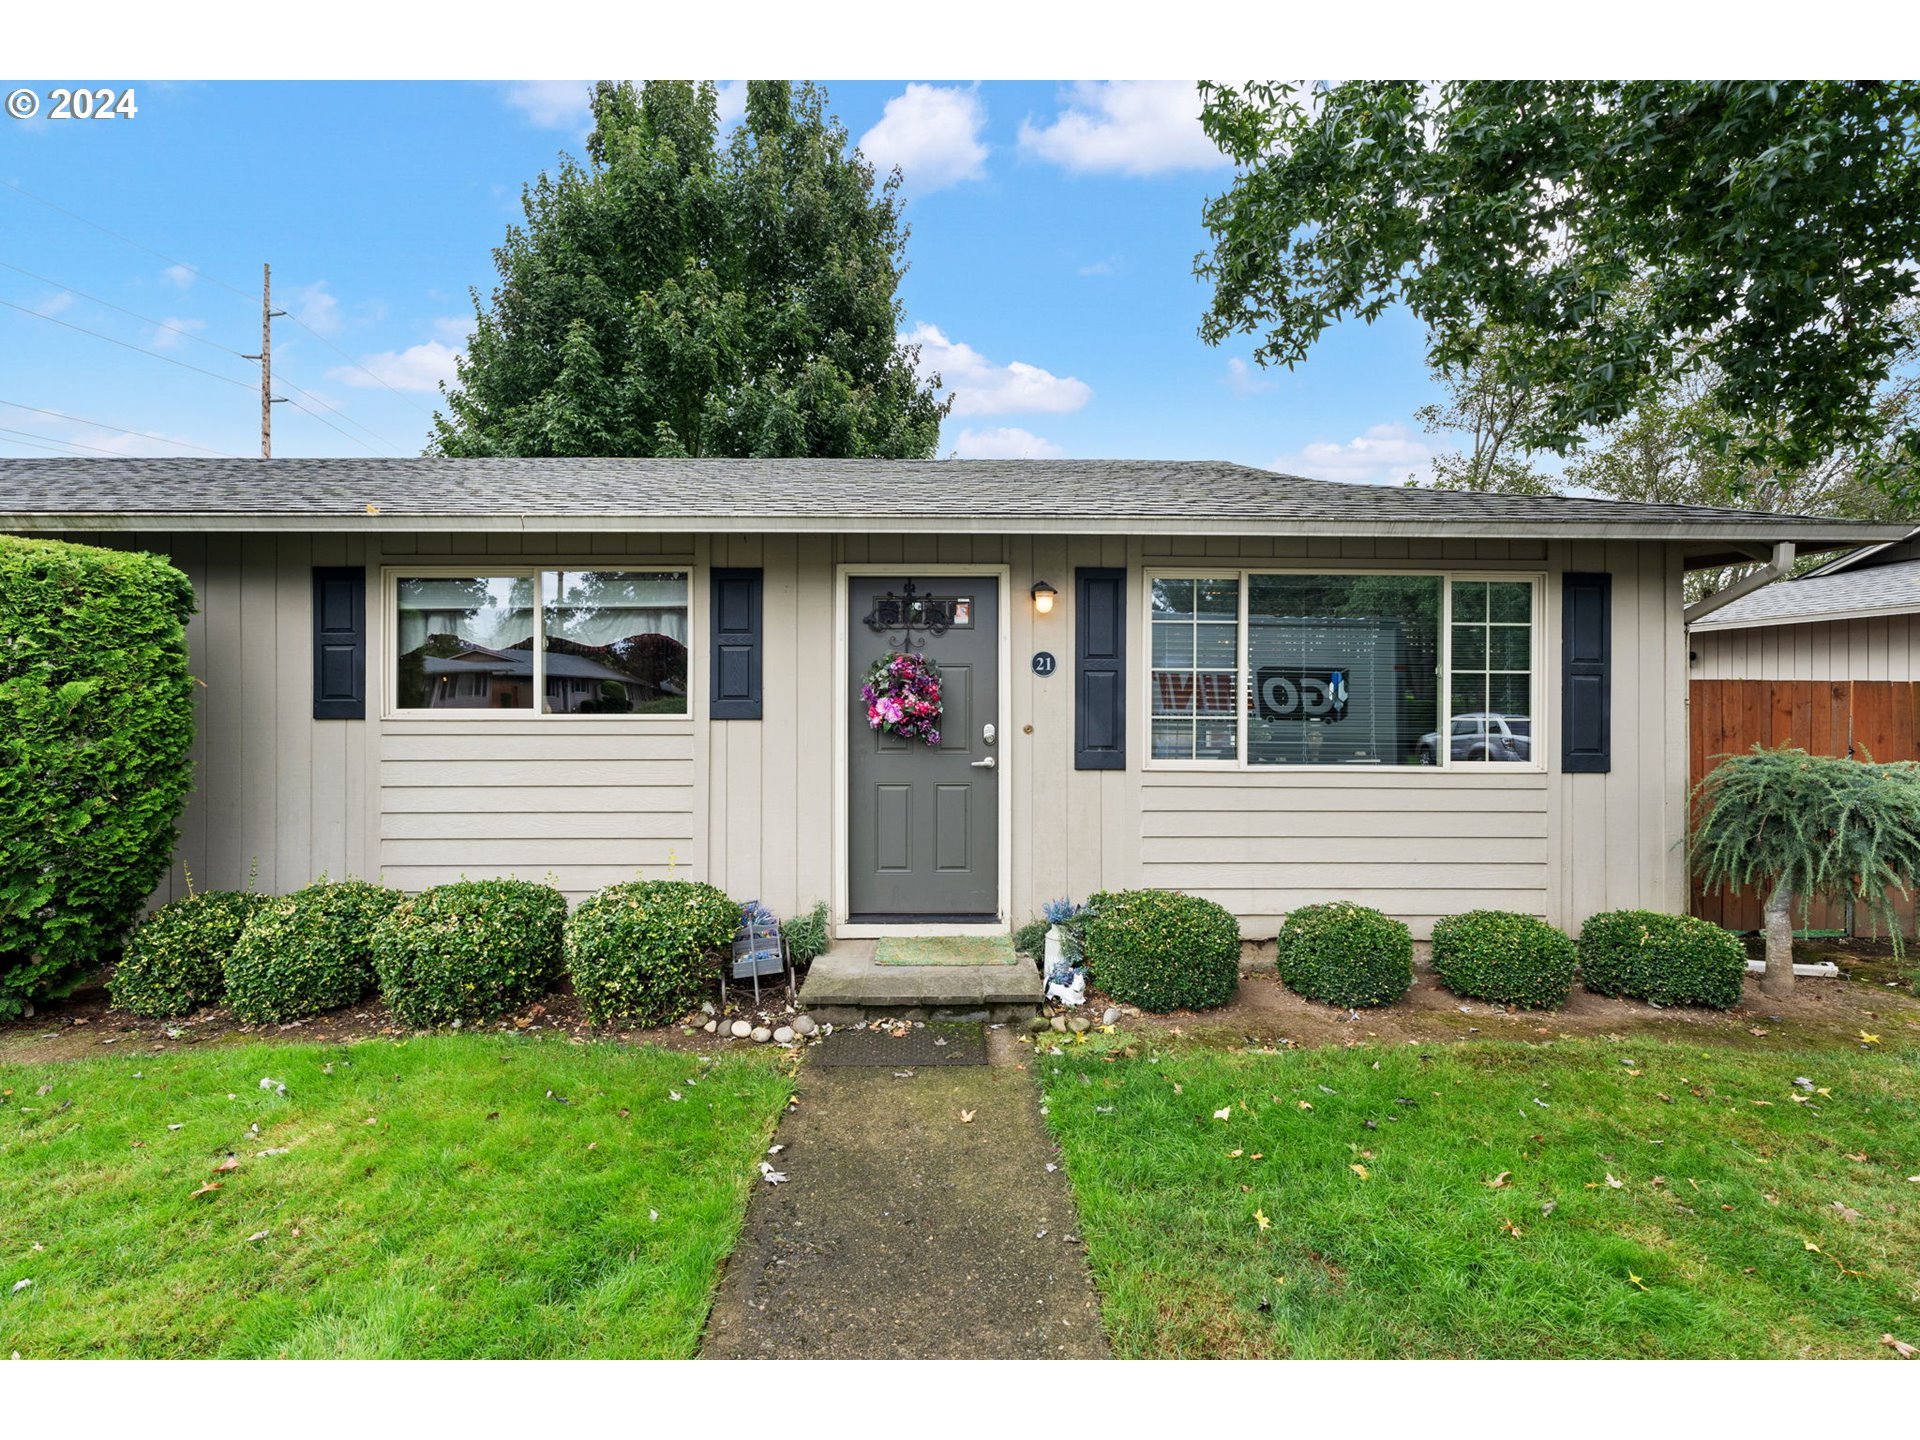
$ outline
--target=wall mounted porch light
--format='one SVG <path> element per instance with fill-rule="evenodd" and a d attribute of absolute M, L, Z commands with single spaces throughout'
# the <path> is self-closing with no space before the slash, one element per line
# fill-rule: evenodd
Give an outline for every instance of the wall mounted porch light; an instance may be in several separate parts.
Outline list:
<path fill-rule="evenodd" d="M 1030 592 L 1033 602 L 1035 612 L 1040 615 L 1046 615 L 1052 612 L 1057 591 L 1048 582 L 1040 581 L 1033 585 Z"/>

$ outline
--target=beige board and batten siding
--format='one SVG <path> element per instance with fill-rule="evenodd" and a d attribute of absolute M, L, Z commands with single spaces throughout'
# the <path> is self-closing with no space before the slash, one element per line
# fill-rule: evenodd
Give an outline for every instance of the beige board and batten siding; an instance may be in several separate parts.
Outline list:
<path fill-rule="evenodd" d="M 1700 658 L 1692 669 L 1692 678 L 1701 680 L 1866 681 L 1920 681 L 1920 615 L 1908 613 L 1858 619 L 1695 630 L 1690 635 L 1691 650 Z"/>
<path fill-rule="evenodd" d="M 576 899 L 612 881 L 676 873 L 792 913 L 833 894 L 833 759 L 851 690 L 833 671 L 835 594 L 841 564 L 1009 565 L 1011 732 L 1003 740 L 1002 802 L 1012 805 L 1011 923 L 1025 921 L 1048 898 L 1144 884 L 1192 889 L 1234 909 L 1249 936 L 1271 935 L 1287 909 L 1348 897 L 1405 917 L 1424 935 L 1435 917 L 1485 905 L 1529 911 L 1570 927 L 1597 910 L 1629 905 L 1681 909 L 1687 651 L 1678 616 L 1681 563 L 1671 546 L 1618 542 L 1146 537 L 495 535 L 387 534 L 363 537 L 114 534 L 71 538 L 169 553 L 193 579 L 202 605 L 189 630 L 200 691 L 196 791 L 183 820 L 179 855 L 200 888 L 243 885 L 255 861 L 261 889 L 284 893 L 324 874 L 377 876 L 409 890 L 464 876 L 550 877 Z M 1218 566 L 1446 568 L 1545 574 L 1542 772 L 1174 770 L 1143 769 L 1146 724 L 1138 704 L 1148 645 L 1137 583 L 1129 586 L 1129 767 L 1122 772 L 1073 769 L 1073 570 L 1082 566 L 1168 567 L 1187 561 Z M 387 680 L 384 566 L 553 562 L 692 567 L 692 714 L 686 719 L 468 720 L 382 716 Z M 1613 770 L 1607 775 L 1558 774 L 1559 586 L 1551 581 L 1567 568 L 1613 573 Z M 368 720 L 315 722 L 311 717 L 311 565 L 365 564 L 369 574 Z M 765 571 L 763 720 L 713 722 L 705 716 L 708 565 L 758 565 Z M 1057 586 L 1063 602 L 1041 618 L 1025 597 L 1038 579 Z M 1059 658 L 1055 675 L 1035 677 L 1028 662 L 1037 649 Z M 185 893 L 179 864 L 155 899 Z"/>

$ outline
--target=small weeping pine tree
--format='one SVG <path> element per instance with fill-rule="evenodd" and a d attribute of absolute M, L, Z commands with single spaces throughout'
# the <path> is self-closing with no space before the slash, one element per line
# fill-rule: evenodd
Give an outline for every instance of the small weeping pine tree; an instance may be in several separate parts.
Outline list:
<path fill-rule="evenodd" d="M 1797 900 L 1803 917 L 1814 897 L 1863 901 L 1888 928 L 1898 952 L 1902 940 L 1889 891 L 1909 892 L 1920 879 L 1920 763 L 1885 763 L 1811 755 L 1801 749 L 1756 747 L 1749 753 L 1725 757 L 1695 788 L 1691 864 L 1707 888 L 1754 886 L 1765 898 L 1766 966 L 1760 988 L 1777 999 L 1792 994 L 1792 913 Z"/>

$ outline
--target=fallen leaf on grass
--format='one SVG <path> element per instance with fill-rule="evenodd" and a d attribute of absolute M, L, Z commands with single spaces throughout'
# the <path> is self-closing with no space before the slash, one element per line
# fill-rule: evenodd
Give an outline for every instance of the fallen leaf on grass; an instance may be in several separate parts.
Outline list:
<path fill-rule="evenodd" d="M 1618 1179 L 1609 1172 L 1605 1176 L 1605 1183 L 1608 1188 L 1617 1189 L 1624 1188 L 1624 1182 Z"/>
<path fill-rule="evenodd" d="M 1764 1028 L 1755 1026 L 1756 1027 L 1749 1027 L 1748 1033 L 1755 1036 L 1762 1037 L 1767 1036 L 1769 1032 Z"/>
<path fill-rule="evenodd" d="M 1893 1350 L 1901 1359 L 1913 1359 L 1920 1356 L 1920 1349 L 1897 1339 L 1890 1333 L 1883 1333 L 1879 1340 L 1882 1345 Z"/>
<path fill-rule="evenodd" d="M 1349 1165 L 1349 1169 L 1355 1173 L 1360 1179 L 1365 1180 L 1370 1179 L 1370 1173 L 1367 1167 L 1363 1164 L 1355 1162 Z"/>
<path fill-rule="evenodd" d="M 1647 1291 L 1649 1288 L 1641 1277 L 1629 1270 L 1627 1277 L 1629 1283 L 1637 1287 L 1643 1291 Z"/>
<path fill-rule="evenodd" d="M 1227 1158 L 1241 1158 L 1245 1153 L 1243 1149 L 1237 1148 L 1227 1152 Z"/>
<path fill-rule="evenodd" d="M 247 1237 L 247 1243 L 254 1243 L 269 1238 L 271 1232 L 267 1230 L 260 1230 Z"/>
<path fill-rule="evenodd" d="M 222 1162 L 214 1167 L 212 1173 L 217 1174 L 229 1173 L 240 1168 L 239 1161 L 230 1153 Z"/>
<path fill-rule="evenodd" d="M 1297 1102 L 1298 1107 L 1302 1110 L 1310 1111 L 1314 1108 L 1311 1102 L 1302 1099 Z"/>
<path fill-rule="evenodd" d="M 1262 1209 L 1257 1209 L 1254 1213 L 1254 1218 L 1260 1231 L 1267 1231 L 1270 1227 L 1270 1221 Z"/>
<path fill-rule="evenodd" d="M 1864 1045 L 1876 1045 L 1881 1043 L 1881 1036 L 1863 1031 L 1858 1032 L 1860 1043 Z"/>
<path fill-rule="evenodd" d="M 971 1110 L 962 1110 L 959 1115 L 960 1123 L 965 1124 L 971 1124 L 975 1117 L 976 1112 Z"/>
<path fill-rule="evenodd" d="M 1231 1117 L 1231 1106 L 1227 1106 L 1213 1112 L 1213 1118 L 1220 1121 L 1228 1121 Z"/>
<path fill-rule="evenodd" d="M 1511 1171 L 1503 1171 L 1491 1179 L 1483 1182 L 1488 1188 L 1509 1188 Z"/>
<path fill-rule="evenodd" d="M 222 1188 L 223 1182 L 211 1181 L 206 1183 L 191 1193 L 188 1198 L 194 1198 L 204 1195 Z"/>
<path fill-rule="evenodd" d="M 34 1283 L 33 1279 L 29 1278 L 25 1278 L 16 1282 L 12 1287 L 11 1293 L 17 1294 L 26 1289 L 30 1288 Z"/>
<path fill-rule="evenodd" d="M 1831 1203 L 1831 1207 L 1839 1213 L 1842 1219 L 1848 1223 L 1855 1223 L 1863 1218 L 1860 1212 L 1848 1206 L 1842 1201 L 1836 1200 Z"/>
<path fill-rule="evenodd" d="M 1503 1232 L 1520 1239 L 1524 1232 L 1522 1228 L 1516 1225 L 1509 1219 L 1503 1219 L 1501 1228 Z"/>

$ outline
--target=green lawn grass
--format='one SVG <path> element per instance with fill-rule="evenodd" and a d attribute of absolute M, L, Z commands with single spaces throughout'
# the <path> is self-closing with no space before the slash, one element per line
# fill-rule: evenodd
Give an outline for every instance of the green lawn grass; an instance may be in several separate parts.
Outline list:
<path fill-rule="evenodd" d="M 0 1213 L 0 1356 L 687 1357 L 696 1351 L 721 1263 L 735 1242 L 756 1167 L 791 1085 L 765 1060 L 727 1059 L 708 1065 L 672 1052 L 506 1037 L 448 1036 L 349 1046 L 269 1045 L 1 1068 Z M 287 1092 L 259 1088 L 263 1076 L 285 1083 Z M 229 1153 L 239 1168 L 214 1174 Z"/>
<path fill-rule="evenodd" d="M 1035 1060 L 1072 1185 L 1116 1354 L 1127 1356 L 1478 1357 L 1705 1357 L 1886 1356 L 1883 1332 L 1920 1345 L 1920 1182 L 1920 1069 L 1912 1052 L 1759 1053 L 1631 1039 L 1530 1046 L 1491 1043 L 1248 1054 L 1191 1049 L 1107 1061 L 1096 1043 Z M 1831 1094 L 1795 1090 L 1800 1076 Z"/>

